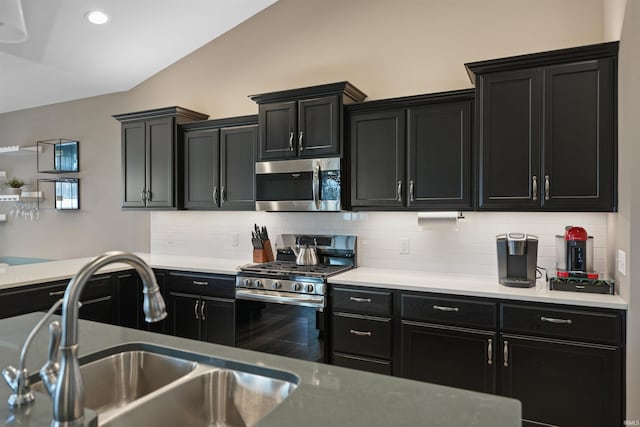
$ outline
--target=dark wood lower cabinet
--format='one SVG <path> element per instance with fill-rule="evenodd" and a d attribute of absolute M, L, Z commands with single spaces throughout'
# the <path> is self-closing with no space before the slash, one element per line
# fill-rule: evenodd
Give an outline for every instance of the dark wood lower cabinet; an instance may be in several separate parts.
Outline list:
<path fill-rule="evenodd" d="M 185 338 L 227 345 L 235 345 L 235 301 L 227 299 L 169 292 L 167 300 L 170 323 L 169 330 L 173 335 Z"/>
<path fill-rule="evenodd" d="M 621 426 L 623 411 L 622 387 L 623 369 L 623 347 L 602 345 L 502 334 L 500 341 L 500 351 L 502 355 L 499 375 L 500 379 L 500 394 L 520 400 L 522 404 L 522 415 L 526 425 L 533 425 L 576 426 L 585 427 L 594 426 Z"/>
<path fill-rule="evenodd" d="M 165 333 L 165 321 L 150 323 L 145 322 L 145 315 L 143 309 L 143 288 L 140 276 L 134 270 L 130 270 L 114 274 L 115 286 L 118 300 L 116 321 L 114 323 L 121 326 L 161 333 Z M 162 294 L 165 295 L 164 290 L 164 286 L 166 274 L 165 270 L 155 270 L 154 273 Z"/>
<path fill-rule="evenodd" d="M 401 377 L 476 391 L 491 393 L 495 393 L 495 354 L 497 341 L 495 332 L 481 331 L 437 325 L 424 324 L 402 320 L 401 331 Z"/>

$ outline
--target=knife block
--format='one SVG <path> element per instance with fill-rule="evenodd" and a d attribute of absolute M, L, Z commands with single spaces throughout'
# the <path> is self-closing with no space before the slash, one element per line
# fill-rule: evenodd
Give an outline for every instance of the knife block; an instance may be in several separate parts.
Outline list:
<path fill-rule="evenodd" d="M 269 240 L 264 240 L 262 249 L 253 249 L 253 262 L 258 263 L 262 263 L 274 261 L 273 251 Z"/>

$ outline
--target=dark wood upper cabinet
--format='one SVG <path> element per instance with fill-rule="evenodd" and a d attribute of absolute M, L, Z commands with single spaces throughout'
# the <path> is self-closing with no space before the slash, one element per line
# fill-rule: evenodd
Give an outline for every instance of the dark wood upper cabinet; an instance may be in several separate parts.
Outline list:
<path fill-rule="evenodd" d="M 179 208 L 182 200 L 181 193 L 182 189 L 181 160 L 181 135 L 176 127 L 182 123 L 206 119 L 207 115 L 179 107 L 171 107 L 116 115 L 112 116 L 122 123 L 121 141 L 122 147 L 122 168 L 123 208 L 154 209 L 162 210 Z"/>
<path fill-rule="evenodd" d="M 617 186 L 617 144 L 616 125 L 617 63 L 618 41 L 601 44 L 466 64 L 471 80 L 476 82 L 477 110 L 478 195 L 477 208 L 483 210 L 612 211 L 616 210 Z"/>
<path fill-rule="evenodd" d="M 405 110 L 395 110 L 372 112 L 354 112 L 350 116 L 351 171 L 352 175 L 351 194 L 351 203 L 354 208 L 361 206 L 392 207 L 402 207 L 404 203 L 402 188 L 405 172 L 406 128 Z"/>
<path fill-rule="evenodd" d="M 347 106 L 351 163 L 351 204 L 356 209 L 394 209 L 437 210 L 450 209 L 467 210 L 472 208 L 471 181 L 472 170 L 471 157 L 473 90 L 463 90 L 433 94 L 366 102 Z"/>
<path fill-rule="evenodd" d="M 231 118 L 190 123 L 181 127 L 184 132 L 184 209 L 203 210 L 255 210 L 255 164 L 258 128 L 256 115 Z"/>
<path fill-rule="evenodd" d="M 278 160 L 298 158 L 341 157 L 343 153 L 343 106 L 351 103 L 363 101 L 367 96 L 347 81 L 317 86 L 253 95 L 252 99 L 259 104 L 259 119 L 258 160 Z"/>
<path fill-rule="evenodd" d="M 472 101 L 462 101 L 423 106 L 408 109 L 408 141 L 407 164 L 408 179 L 407 192 L 407 207 L 426 207 L 437 206 L 444 209 L 464 209 L 471 207 L 471 123 Z"/>

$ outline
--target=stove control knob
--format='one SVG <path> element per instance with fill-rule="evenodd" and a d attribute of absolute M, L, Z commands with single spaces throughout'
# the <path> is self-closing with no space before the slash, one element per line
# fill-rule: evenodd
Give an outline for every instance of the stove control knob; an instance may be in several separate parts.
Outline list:
<path fill-rule="evenodd" d="M 274 281 L 272 284 L 272 288 L 275 289 L 279 289 L 283 286 L 277 281 Z"/>
<path fill-rule="evenodd" d="M 244 283 L 243 281 L 245 287 L 252 287 L 253 285 L 252 281 L 249 279 L 244 279 Z"/>
<path fill-rule="evenodd" d="M 298 291 L 302 290 L 302 285 L 299 283 L 294 283 L 292 286 L 292 287 L 294 291 Z"/>
<path fill-rule="evenodd" d="M 314 286 L 312 284 L 308 284 L 306 287 L 306 292 L 311 293 L 315 292 L 314 291 Z"/>
<path fill-rule="evenodd" d="M 256 280 L 255 283 L 256 288 L 262 288 L 263 286 L 262 282 L 260 280 Z"/>

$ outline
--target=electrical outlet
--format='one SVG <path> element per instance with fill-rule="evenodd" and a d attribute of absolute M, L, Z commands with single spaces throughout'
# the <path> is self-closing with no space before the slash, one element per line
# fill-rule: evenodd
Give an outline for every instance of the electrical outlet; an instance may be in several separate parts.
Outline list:
<path fill-rule="evenodd" d="M 239 246 L 239 234 L 238 232 L 235 232 L 231 233 L 231 242 L 232 246 L 236 247 Z"/>
<path fill-rule="evenodd" d="M 623 250 L 618 250 L 617 259 L 617 271 L 623 275 L 626 275 L 626 254 Z"/>
<path fill-rule="evenodd" d="M 402 254 L 409 254 L 410 250 L 409 245 L 409 238 L 401 238 L 399 242 L 399 253 Z"/>

